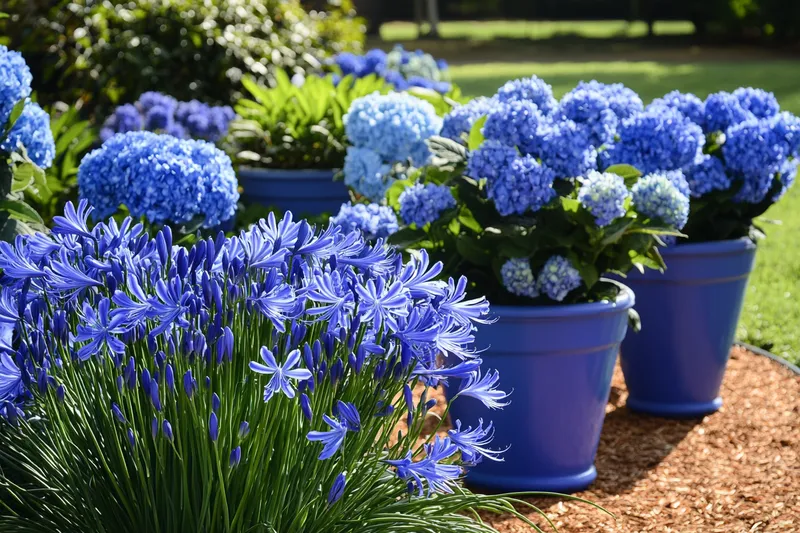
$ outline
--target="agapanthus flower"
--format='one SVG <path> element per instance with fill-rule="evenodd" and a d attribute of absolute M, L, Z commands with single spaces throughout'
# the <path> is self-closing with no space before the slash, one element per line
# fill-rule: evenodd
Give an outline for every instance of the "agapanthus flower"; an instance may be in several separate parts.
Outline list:
<path fill-rule="evenodd" d="M 2 353 L 0 356 L 0 402 L 16 399 L 23 391 L 22 373 L 17 365 L 7 353 Z"/>
<path fill-rule="evenodd" d="M 682 229 L 688 221 L 689 209 L 689 198 L 682 194 L 669 178 L 662 174 L 649 174 L 639 179 L 631 189 L 633 202 L 639 212 L 647 216 L 661 220 L 666 225 L 678 229 Z"/>
<path fill-rule="evenodd" d="M 381 156 L 373 150 L 351 146 L 347 148 L 343 172 L 345 184 L 359 194 L 372 201 L 381 200 L 391 183 L 388 176 L 391 170 L 390 165 L 384 162 Z"/>
<path fill-rule="evenodd" d="M 582 280 L 579 272 L 572 265 L 568 259 L 558 255 L 554 255 L 546 261 L 539 274 L 537 280 L 537 290 L 551 299 L 557 301 L 562 301 L 573 290 L 581 286 Z"/>
<path fill-rule="evenodd" d="M 556 107 L 557 103 L 553 96 L 552 87 L 543 80 L 533 75 L 531 78 L 524 78 L 508 81 L 497 91 L 496 97 L 500 102 L 527 101 L 532 102 L 544 114 L 548 114 Z"/>
<path fill-rule="evenodd" d="M 343 496 L 346 485 L 346 474 L 341 472 L 335 479 L 332 485 L 328 495 L 328 505 L 332 505 L 336 503 Z"/>
<path fill-rule="evenodd" d="M 692 197 L 699 197 L 716 190 L 727 190 L 731 185 L 731 179 L 727 174 L 723 163 L 719 158 L 709 155 L 704 155 L 700 160 L 687 167 L 685 174 L 688 182 Z"/>
<path fill-rule="evenodd" d="M 416 184 L 406 188 L 399 197 L 400 211 L 401 217 L 406 224 L 416 224 L 419 228 L 439 219 L 443 211 L 455 207 L 456 203 L 449 187 L 444 185 L 429 184 Z"/>
<path fill-rule="evenodd" d="M 508 394 L 498 389 L 499 375 L 497 371 L 488 370 L 485 374 L 478 370 L 471 373 L 462 383 L 457 394 L 461 396 L 471 397 L 479 401 L 489 409 L 499 409 L 508 405 Z"/>
<path fill-rule="evenodd" d="M 340 448 L 343 444 L 347 431 L 347 426 L 338 420 L 327 415 L 323 415 L 323 420 L 331 429 L 325 432 L 319 431 L 312 431 L 308 433 L 307 438 L 310 442 L 323 442 L 323 449 L 319 456 L 319 460 L 326 460 L 331 458 Z"/>
<path fill-rule="evenodd" d="M 499 169 L 499 174 L 495 177 L 488 179 L 487 195 L 493 201 L 498 212 L 504 216 L 512 214 L 523 214 L 529 211 L 536 212 L 558 195 L 553 188 L 556 175 L 549 167 L 540 163 L 530 156 L 526 155 L 513 159 L 508 167 Z"/>
<path fill-rule="evenodd" d="M 536 278 L 532 271 L 529 260 L 525 258 L 513 258 L 506 261 L 501 268 L 501 275 L 504 287 L 513 294 L 532 298 L 536 298 L 539 294 L 536 288 Z"/>
<path fill-rule="evenodd" d="M 703 101 L 695 95 L 691 93 L 683 93 L 677 90 L 674 90 L 659 98 L 654 99 L 647 107 L 648 110 L 659 107 L 666 107 L 675 109 L 679 111 L 685 116 L 697 124 L 703 126 L 705 119 L 705 106 Z"/>
<path fill-rule="evenodd" d="M 443 460 L 447 459 L 458 451 L 457 446 L 452 443 L 449 438 L 442 438 L 437 436 L 433 444 L 425 444 L 426 457 L 419 461 L 413 461 L 413 455 L 411 451 L 401 460 L 385 460 L 386 463 L 396 468 L 398 478 L 410 481 L 410 490 L 416 489 L 418 495 L 422 496 L 424 492 L 424 486 L 427 485 L 429 496 L 436 492 L 452 493 L 451 485 L 456 481 L 461 474 L 461 468 L 456 465 L 440 464 Z"/>
<path fill-rule="evenodd" d="M 342 227 L 347 231 L 361 230 L 367 239 L 385 238 L 394 233 L 399 229 L 397 217 L 394 211 L 389 206 L 382 206 L 376 203 L 364 204 L 344 203 L 341 207 L 339 213 L 331 219 L 331 224 Z"/>
<path fill-rule="evenodd" d="M 465 462 L 469 464 L 475 464 L 486 458 L 495 461 L 503 461 L 502 456 L 503 450 L 493 450 L 488 447 L 494 436 L 494 428 L 492 422 L 489 422 L 484 429 L 483 419 L 479 419 L 477 426 L 474 429 L 470 426 L 463 430 L 461 420 L 456 420 L 453 429 L 448 430 L 448 436 L 453 444 L 457 446 Z"/>
<path fill-rule="evenodd" d="M 578 192 L 578 199 L 584 207 L 595 217 L 595 221 L 598 227 L 605 227 L 618 218 L 625 215 L 626 211 L 625 201 L 630 198 L 630 193 L 627 188 L 623 178 L 615 174 L 590 171 L 585 178 L 581 178 L 581 186 Z"/>
<path fill-rule="evenodd" d="M 486 116 L 498 107 L 498 102 L 493 98 L 479 97 L 471 100 L 465 104 L 454 107 L 444 118 L 440 136 L 463 142 L 464 137 L 468 135 L 474 123 L 481 117 Z"/>
<path fill-rule="evenodd" d="M 13 108 L 17 103 L 29 97 L 31 93 L 32 74 L 20 52 L 9 50 L 5 45 L 0 45 L 0 125 L 5 126 L 8 121 Z"/>
<path fill-rule="evenodd" d="M 56 148 L 53 135 L 50 126 L 50 116 L 38 104 L 29 102 L 25 106 L 20 116 L 9 133 L 4 142 L 0 145 L 0 149 L 7 151 L 13 151 L 19 145 L 24 146 L 31 161 L 41 168 L 49 168 L 54 160 Z"/>

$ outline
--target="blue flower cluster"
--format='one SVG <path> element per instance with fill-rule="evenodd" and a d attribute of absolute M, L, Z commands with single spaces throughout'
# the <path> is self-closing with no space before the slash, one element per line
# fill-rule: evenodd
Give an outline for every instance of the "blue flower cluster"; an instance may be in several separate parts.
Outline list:
<path fill-rule="evenodd" d="M 695 123 L 702 126 L 704 123 L 704 102 L 692 93 L 685 93 L 675 90 L 660 98 L 656 98 L 648 106 L 647 110 L 663 107 L 676 109 L 689 119 Z"/>
<path fill-rule="evenodd" d="M 216 143 L 227 134 L 230 122 L 236 117 L 232 108 L 228 106 L 210 106 L 195 100 L 180 102 L 170 96 L 151 91 L 143 93 L 135 104 L 126 104 L 119 106 L 111 116 L 106 119 L 100 131 L 100 137 L 103 143 L 115 134 L 143 130 L 168 134 L 181 139 L 200 139 Z"/>
<path fill-rule="evenodd" d="M 727 190 L 731 185 L 731 180 L 726 173 L 724 165 L 719 158 L 709 155 L 703 155 L 696 163 L 688 167 L 686 174 L 687 181 L 691 192 L 691 196 L 696 198 L 717 190 Z"/>
<path fill-rule="evenodd" d="M 689 198 L 680 191 L 664 173 L 657 173 L 647 175 L 638 180 L 631 190 L 633 202 L 639 212 L 649 217 L 660 220 L 667 226 L 681 229 L 687 224 L 689 213 Z"/>
<path fill-rule="evenodd" d="M 593 80 L 587 82 L 580 81 L 576 88 L 578 90 L 586 90 L 598 93 L 604 97 L 608 101 L 610 109 L 615 113 L 620 120 L 630 117 L 634 114 L 642 111 L 644 107 L 641 98 L 631 89 L 620 83 L 606 84 Z"/>
<path fill-rule="evenodd" d="M 557 196 L 553 186 L 556 176 L 550 168 L 540 163 L 528 154 L 520 157 L 515 157 L 507 168 L 501 169 L 497 177 L 488 179 L 487 196 L 493 201 L 498 212 L 503 216 L 514 214 L 523 214 L 529 211 L 536 212 Z"/>
<path fill-rule="evenodd" d="M 20 53 L 9 50 L 5 45 L 0 45 L 0 126 L 5 126 L 9 119 L 13 107 L 20 101 L 28 98 L 31 94 L 32 74 L 24 59 Z"/>
<path fill-rule="evenodd" d="M 506 289 L 513 294 L 530 298 L 535 298 L 539 296 L 536 286 L 536 278 L 533 273 L 528 258 L 511 258 L 504 263 L 500 271 L 503 284 Z"/>
<path fill-rule="evenodd" d="M 465 104 L 454 107 L 444 118 L 440 135 L 463 143 L 476 121 L 482 117 L 491 114 L 498 106 L 498 102 L 495 98 L 478 97 Z"/>
<path fill-rule="evenodd" d="M 508 81 L 497 91 L 496 97 L 499 102 L 526 101 L 534 103 L 543 114 L 548 114 L 556 107 L 557 102 L 553 96 L 552 87 L 543 80 L 533 75 L 531 78 L 525 78 Z"/>
<path fill-rule="evenodd" d="M 524 100 L 513 100 L 507 103 L 500 103 L 488 114 L 482 130 L 485 139 L 497 141 L 508 146 L 515 146 L 525 153 L 537 153 L 541 140 L 538 135 L 541 128 L 548 123 L 547 119 L 533 102 Z"/>
<path fill-rule="evenodd" d="M 113 136 L 98 149 L 90 153 L 82 160 L 78 173 L 79 195 L 93 203 L 101 217 L 107 217 L 116 212 L 121 204 L 125 205 L 133 216 L 144 217 L 152 223 L 182 223 L 202 215 L 205 227 L 213 227 L 233 216 L 239 196 L 237 180 L 229 157 L 209 142 L 197 140 L 181 140 L 169 135 L 160 135 L 150 132 L 132 132 Z"/>
<path fill-rule="evenodd" d="M 391 52 L 387 53 L 379 49 L 372 49 L 362 56 L 357 55 L 347 52 L 338 54 L 333 60 L 343 76 L 352 75 L 359 78 L 371 75 L 376 75 L 383 78 L 394 86 L 397 91 L 404 91 L 413 87 L 419 87 L 433 90 L 443 94 L 451 90 L 451 85 L 448 81 L 447 63 L 443 60 L 438 60 L 420 50 L 413 52 L 406 51 L 398 44 Z"/>
<path fill-rule="evenodd" d="M 430 152 L 424 140 L 440 133 L 442 121 L 431 104 L 406 93 L 392 93 L 385 95 L 376 93 L 355 100 L 344 117 L 345 132 L 350 143 L 346 155 L 344 172 L 345 182 L 358 193 L 374 201 L 380 200 L 389 184 L 388 172 L 395 163 L 423 166 L 430 160 Z"/>
<path fill-rule="evenodd" d="M 585 178 L 581 178 L 581 186 L 578 192 L 578 199 L 582 206 L 592 214 L 598 227 L 605 227 L 618 218 L 625 215 L 626 211 L 625 203 L 631 196 L 623 178 L 615 174 L 605 173 L 600 173 L 596 171 L 590 171 Z"/>
<path fill-rule="evenodd" d="M 571 291 L 580 287 L 582 283 L 582 279 L 578 270 L 574 268 L 568 259 L 558 255 L 549 258 L 545 263 L 537 279 L 537 291 L 555 301 L 562 301 Z"/>
<path fill-rule="evenodd" d="M 439 219 L 443 211 L 455 207 L 456 202 L 448 186 L 429 183 L 424 185 L 417 183 L 403 190 L 399 198 L 400 214 L 403 221 L 408 225 L 413 224 L 420 228 Z"/>
<path fill-rule="evenodd" d="M 331 225 L 342 227 L 345 232 L 360 230 L 367 239 L 385 238 L 394 233 L 399 229 L 397 217 L 391 208 L 373 203 L 369 205 L 346 203 L 341 206 L 339 213 L 330 219 Z"/>
<path fill-rule="evenodd" d="M 187 437 L 230 454 L 230 470 L 264 451 L 243 437 L 250 432 L 269 432 L 270 411 L 279 399 L 282 416 L 296 417 L 282 435 L 297 435 L 298 453 L 318 457 L 335 469 L 343 460 L 347 442 L 362 430 L 378 433 L 397 407 L 391 390 L 405 390 L 409 417 L 425 416 L 431 403 L 415 406 L 408 384 L 449 382 L 459 397 L 472 397 L 493 409 L 506 405 L 506 394 L 497 389 L 497 372 L 481 372 L 481 361 L 473 347 L 474 323 L 485 323 L 490 305 L 482 298 L 465 300 L 467 279 L 438 281 L 443 265 L 431 263 L 423 251 L 406 262 L 384 243 L 367 244 L 360 232 L 344 232 L 334 225 L 319 233 L 305 221 L 295 222 L 290 212 L 280 221 L 271 215 L 235 237 L 201 240 L 190 249 L 175 244 L 167 227 L 151 238 L 131 219 L 88 227 L 89 207 L 83 200 L 76 210 L 70 203 L 63 217 L 56 217 L 53 233 L 19 237 L 14 244 L 0 243 L 0 268 L 4 273 L 0 297 L 0 323 L 14 331 L 14 346 L 0 346 L 0 416 L 14 423 L 46 402 L 48 409 L 65 409 L 60 402 L 42 398 L 86 397 L 92 406 L 107 405 L 121 434 L 102 436 L 118 452 L 119 441 L 130 443 L 130 454 L 161 439 L 177 440 L 179 431 L 204 433 Z M 457 453 L 475 462 L 485 456 L 497 460 L 497 453 L 487 449 L 492 426 L 463 429 L 457 421 L 454 430 L 422 450 L 406 455 L 365 452 L 364 461 L 383 461 L 396 475 L 395 484 L 419 495 L 450 491 L 463 472 Z M 244 411 L 221 407 L 234 400 L 215 394 L 231 382 L 250 395 L 263 385 L 263 403 L 244 398 Z M 326 499 L 328 506 L 348 490 L 345 478 L 338 477 Z M 106 380 L 86 393 L 67 389 L 79 386 L 81 379 Z M 209 423 L 175 424 L 201 412 Z M 132 412 L 130 393 L 149 399 Z M 166 476 L 162 483 L 172 483 L 171 472 L 156 468 L 152 475 Z M 348 395 L 356 387 L 378 393 Z M 444 367 L 438 355 L 443 353 L 451 363 Z"/>
<path fill-rule="evenodd" d="M 611 108 L 609 100 L 602 93 L 585 88 L 576 88 L 569 92 L 561 99 L 555 112 L 564 119 L 571 120 L 578 124 L 587 130 L 589 142 L 595 146 L 600 146 L 613 140 L 617 129 L 619 119 Z"/>

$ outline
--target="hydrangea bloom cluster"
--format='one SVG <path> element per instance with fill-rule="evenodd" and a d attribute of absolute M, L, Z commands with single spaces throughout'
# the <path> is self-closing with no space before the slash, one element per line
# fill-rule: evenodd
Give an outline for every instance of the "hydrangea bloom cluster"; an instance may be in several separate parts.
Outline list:
<path fill-rule="evenodd" d="M 501 275 L 504 286 L 511 293 L 520 296 L 531 298 L 537 298 L 539 294 L 536 288 L 537 283 L 535 275 L 533 274 L 529 260 L 525 258 L 511 258 L 505 262 L 501 268 Z"/>
<path fill-rule="evenodd" d="M 440 136 L 461 142 L 463 142 L 477 120 L 484 116 L 490 115 L 499 105 L 498 101 L 494 98 L 479 97 L 469 101 L 468 103 L 454 107 L 444 118 Z"/>
<path fill-rule="evenodd" d="M 111 116 L 106 119 L 100 131 L 100 137 L 103 143 L 115 134 L 143 130 L 168 134 L 181 139 L 200 139 L 216 143 L 227 134 L 230 122 L 236 117 L 232 108 L 228 106 L 210 106 L 196 100 L 180 102 L 170 96 L 151 91 L 142 94 L 136 103 L 120 105 Z"/>
<path fill-rule="evenodd" d="M 427 184 L 416 184 L 405 189 L 399 197 L 400 213 L 401 217 L 406 224 L 416 224 L 419 228 L 438 219 L 443 211 L 455 207 L 456 203 L 448 186 L 429 183 Z"/>
<path fill-rule="evenodd" d="M 553 96 L 552 87 L 541 79 L 533 75 L 531 78 L 523 78 L 506 82 L 497 92 L 496 97 L 499 102 L 526 101 L 533 103 L 544 114 L 548 114 L 556 107 L 557 102 Z"/>
<path fill-rule="evenodd" d="M 392 181 L 387 175 L 394 164 L 421 166 L 428 162 L 430 154 L 424 140 L 439 133 L 442 127 L 442 121 L 431 104 L 406 93 L 392 93 L 385 95 L 376 93 L 355 100 L 344 117 L 345 131 L 350 144 L 347 151 L 344 170 L 345 183 L 358 193 L 374 201 L 379 200 Z"/>
<path fill-rule="evenodd" d="M 587 82 L 580 81 L 576 88 L 578 90 L 587 90 L 598 93 L 607 99 L 610 108 L 617 116 L 620 120 L 627 118 L 636 113 L 642 111 L 644 107 L 641 98 L 631 89 L 620 83 L 606 84 L 594 80 Z"/>
<path fill-rule="evenodd" d="M 625 203 L 631 196 L 630 192 L 625 184 L 624 179 L 616 174 L 602 173 L 592 171 L 587 174 L 586 178 L 581 179 L 581 186 L 578 192 L 578 199 L 583 207 L 589 211 L 595 218 L 596 225 L 603 228 L 626 213 Z"/>
<path fill-rule="evenodd" d="M 561 301 L 572 291 L 581 286 L 582 280 L 579 271 L 572 266 L 569 260 L 561 256 L 556 255 L 547 260 L 537 279 L 537 290 L 551 299 L 557 301 Z"/>
<path fill-rule="evenodd" d="M 639 211 L 647 216 L 661 220 L 666 225 L 681 229 L 687 224 L 689 213 L 689 198 L 681 193 L 668 176 L 662 174 L 649 174 L 640 179 L 631 189 L 633 202 Z"/>
<path fill-rule="evenodd" d="M 618 117 L 611 108 L 610 102 L 602 93 L 585 88 L 576 88 L 565 95 L 559 103 L 556 112 L 565 119 L 571 120 L 580 125 L 587 130 L 589 141 L 593 146 L 600 146 L 613 140 L 618 124 Z"/>
<path fill-rule="evenodd" d="M 398 220 L 393 210 L 387 206 L 382 206 L 374 203 L 368 204 L 358 204 L 346 203 L 341 206 L 339 213 L 331 219 L 331 224 L 342 227 L 345 232 L 357 230 L 361 231 L 367 239 L 385 238 L 394 233 L 398 230 Z"/>
<path fill-rule="evenodd" d="M 529 211 L 536 212 L 557 196 L 553 186 L 556 176 L 551 169 L 537 161 L 529 155 L 514 157 L 506 168 L 499 169 L 497 177 L 488 179 L 487 196 L 493 201 L 498 212 L 504 216 L 515 214 L 523 214 Z"/>
<path fill-rule="evenodd" d="M 352 75 L 359 78 L 371 75 L 376 75 L 385 79 L 399 91 L 404 91 L 412 87 L 420 87 L 434 90 L 443 94 L 448 92 L 451 87 L 447 70 L 447 63 L 443 60 L 437 60 L 430 55 L 420 50 L 410 52 L 397 45 L 391 52 L 387 53 L 379 49 L 372 49 L 362 56 L 357 55 L 347 52 L 338 54 L 333 60 L 343 76 Z"/>
<path fill-rule="evenodd" d="M 243 530 L 267 523 L 284 532 L 301 513 L 307 529 L 337 531 L 399 512 L 415 515 L 404 498 L 438 494 L 433 500 L 463 510 L 463 497 L 452 493 L 465 468 L 459 456 L 473 463 L 498 455 L 487 447 L 492 427 L 456 428 L 424 447 L 417 445 L 427 413 L 437 400 L 415 402 L 410 389 L 448 383 L 458 396 L 471 397 L 494 409 L 505 405 L 505 394 L 496 389 L 497 372 L 482 372 L 471 334 L 476 323 L 484 322 L 490 306 L 483 298 L 465 300 L 466 279 L 437 281 L 443 265 L 431 263 L 423 251 L 406 262 L 384 243 L 367 244 L 359 232 L 344 232 L 335 225 L 321 232 L 287 214 L 281 221 L 271 216 L 235 237 L 202 240 L 189 249 L 174 244 L 168 227 L 150 237 L 130 219 L 87 226 L 90 209 L 84 201 L 56 218 L 53 233 L 19 237 L 14 244 L 0 243 L 0 322 L 13 332 L 11 344 L 0 347 L 0 412 L 13 426 L 1 434 L 5 460 L 18 461 L 21 469 L 34 464 L 43 489 L 27 491 L 12 483 L 0 483 L 0 494 L 9 505 L 39 497 L 46 503 L 28 525 L 36 528 L 58 517 L 84 531 L 89 522 L 108 530 L 118 517 L 145 532 L 174 520 L 214 531 Z M 64 495 L 43 487 L 63 470 L 91 480 L 95 497 L 88 503 L 81 488 L 68 483 Z M 19 419 L 35 414 L 42 421 L 71 419 L 56 430 L 46 423 L 16 425 Z M 407 417 L 409 428 L 393 446 L 394 426 Z M 166 504 L 153 505 L 136 497 L 156 491 Z M 308 466 L 316 463 L 313 484 L 323 489 L 309 491 Z M 435 511 L 438 520 L 473 520 Z M 416 517 L 427 529 L 428 508 Z M 57 462 L 45 460 L 52 452 L 62 458 Z"/>
<path fill-rule="evenodd" d="M 106 217 L 116 212 L 123 203 L 134 217 L 144 217 L 152 223 L 161 224 L 169 222 L 182 223 L 197 217 L 203 217 L 205 227 L 213 227 L 233 216 L 239 196 L 237 180 L 229 157 L 209 142 L 197 140 L 181 140 L 169 135 L 161 135 L 150 132 L 133 132 L 124 134 L 116 134 L 82 160 L 78 173 L 78 183 L 81 196 L 93 204 L 101 217 Z"/>
<path fill-rule="evenodd" d="M 20 53 L 10 50 L 5 45 L 0 45 L 0 125 L 6 125 L 13 108 L 18 102 L 29 97 L 31 93 L 32 74 L 24 59 Z"/>

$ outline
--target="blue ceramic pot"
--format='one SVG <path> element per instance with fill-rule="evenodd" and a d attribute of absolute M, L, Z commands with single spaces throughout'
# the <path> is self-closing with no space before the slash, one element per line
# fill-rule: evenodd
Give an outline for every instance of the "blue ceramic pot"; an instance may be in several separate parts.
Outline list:
<path fill-rule="evenodd" d="M 625 335 L 628 322 L 628 310 L 634 303 L 634 294 L 626 288 L 614 303 L 596 303 L 543 307 L 493 307 L 492 312 L 499 318 L 495 324 L 478 328 L 475 346 L 488 347 L 483 354 L 484 367 L 500 371 L 500 389 L 511 392 L 510 404 L 501 410 L 491 411 L 472 398 L 456 398 L 449 411 L 453 420 L 460 419 L 463 425 L 475 425 L 479 418 L 494 422 L 497 431 L 491 448 L 511 447 L 505 452 L 503 463 L 485 460 L 467 473 L 466 483 L 491 490 L 510 491 L 547 491 L 570 492 L 583 489 L 593 482 L 597 475 L 594 462 L 609 396 L 611 380 L 619 345 Z M 457 389 L 447 390 L 450 399 Z"/>
<path fill-rule="evenodd" d="M 335 170 L 314 170 L 310 169 L 300 170 L 262 169 L 241 167 L 238 174 L 239 182 L 243 188 L 243 196 L 246 201 L 255 202 L 268 207 L 274 207 L 284 211 L 291 211 L 296 216 L 317 215 L 324 213 L 337 214 L 342 204 L 350 200 L 348 190 L 342 181 L 333 181 Z"/>
<path fill-rule="evenodd" d="M 642 331 L 629 333 L 621 347 L 621 362 L 629 394 L 627 405 L 632 410 L 665 417 L 693 417 L 717 411 L 722 403 L 719 392 L 742 306 L 748 277 L 753 267 L 756 247 L 749 239 L 678 245 L 661 251 L 668 270 L 663 274 L 653 271 L 631 273 L 625 282 L 636 292 L 637 310 L 642 320 Z"/>

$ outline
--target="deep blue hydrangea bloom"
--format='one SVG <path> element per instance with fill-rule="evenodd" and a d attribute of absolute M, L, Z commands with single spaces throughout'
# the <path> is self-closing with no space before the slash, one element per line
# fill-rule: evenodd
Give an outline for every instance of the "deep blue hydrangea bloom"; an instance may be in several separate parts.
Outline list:
<path fill-rule="evenodd" d="M 160 107 L 165 108 L 174 112 L 179 102 L 173 97 L 154 91 L 149 91 L 141 94 L 137 103 L 138 107 L 145 113 L 155 107 Z"/>
<path fill-rule="evenodd" d="M 88 154 L 81 163 L 78 174 L 78 183 L 81 197 L 90 200 L 102 216 L 108 216 L 116 211 L 124 203 L 135 217 L 143 216 L 153 223 L 184 222 L 201 215 L 206 227 L 213 227 L 233 216 L 238 198 L 237 181 L 229 157 L 211 144 L 204 141 L 180 140 L 168 135 L 159 135 L 149 132 L 132 132 L 113 136 L 99 149 Z"/>
<path fill-rule="evenodd" d="M 381 200 L 390 184 L 387 177 L 391 169 L 390 165 L 385 163 L 379 154 L 370 149 L 354 147 L 348 147 L 343 170 L 345 184 L 359 194 L 372 201 Z"/>
<path fill-rule="evenodd" d="M 610 109 L 616 114 L 619 119 L 628 118 L 634 114 L 642 111 L 644 107 L 641 99 L 636 92 L 620 83 L 606 84 L 594 80 L 587 82 L 580 81 L 575 90 L 583 89 L 598 93 L 605 97 L 609 104 Z"/>
<path fill-rule="evenodd" d="M 725 168 L 722 162 L 719 158 L 708 155 L 704 155 L 699 161 L 687 167 L 685 174 L 688 182 L 692 197 L 699 197 L 715 190 L 727 190 L 731 185 L 731 179 L 727 176 Z"/>
<path fill-rule="evenodd" d="M 769 119 L 751 119 L 729 127 L 726 132 L 726 140 L 722 150 L 726 166 L 733 174 L 742 178 L 743 182 L 742 188 L 737 196 L 741 201 L 752 203 L 758 203 L 765 197 L 772 183 L 771 177 L 780 170 L 783 163 L 790 155 L 789 147 L 782 137 L 776 133 Z"/>
<path fill-rule="evenodd" d="M 622 121 L 618 131 L 618 141 L 612 145 L 604 155 L 603 159 L 604 167 L 616 164 L 627 164 L 632 165 L 644 173 L 684 168 L 698 158 L 705 143 L 705 137 L 701 128 L 674 108 L 654 107 Z"/>
<path fill-rule="evenodd" d="M 772 198 L 772 202 L 776 202 L 785 195 L 789 188 L 791 188 L 796 180 L 798 169 L 798 165 L 800 164 L 800 160 L 794 159 L 790 160 L 787 160 L 782 166 L 780 170 L 780 180 L 782 185 L 781 190 Z"/>
<path fill-rule="evenodd" d="M 625 215 L 626 211 L 625 201 L 631 196 L 622 177 L 615 174 L 590 171 L 585 178 L 581 178 L 581 186 L 578 192 L 578 201 L 595 217 L 595 221 L 598 227 L 605 227 L 617 218 Z"/>
<path fill-rule="evenodd" d="M 556 107 L 557 102 L 553 96 L 552 87 L 543 80 L 533 75 L 531 78 L 525 78 L 508 81 L 497 91 L 496 97 L 500 102 L 523 101 L 529 101 L 536 105 L 543 114 L 548 114 Z"/>
<path fill-rule="evenodd" d="M 679 170 L 671 170 L 658 172 L 658 174 L 664 175 L 678 190 L 681 194 L 687 197 L 690 197 L 691 193 L 687 178 L 682 170 L 678 169 Z"/>
<path fill-rule="evenodd" d="M 660 98 L 656 98 L 648 106 L 647 110 L 658 107 L 667 107 L 676 109 L 688 118 L 697 124 L 703 126 L 705 118 L 704 117 L 705 109 L 704 102 L 692 93 L 681 93 L 680 91 L 674 90 Z"/>
<path fill-rule="evenodd" d="M 112 116 L 105 121 L 100 131 L 100 138 L 103 143 L 117 133 L 123 133 L 142 130 L 144 122 L 139 110 L 134 104 L 125 104 L 118 107 L 115 111 Z"/>
<path fill-rule="evenodd" d="M 379 49 L 372 49 L 362 56 L 357 55 L 347 52 L 339 53 L 332 62 L 340 69 L 342 76 L 351 75 L 360 78 L 371 75 L 376 75 L 383 78 L 400 92 L 412 87 L 421 87 L 434 90 L 441 93 L 447 93 L 452 86 L 446 80 L 447 63 L 443 61 L 434 59 L 431 55 L 418 50 L 414 52 L 405 51 L 399 44 L 389 54 Z"/>
<path fill-rule="evenodd" d="M 725 131 L 729 127 L 752 118 L 756 118 L 755 115 L 742 106 L 742 104 L 738 97 L 730 93 L 724 91 L 709 95 L 704 104 L 704 127 L 707 132 Z"/>
<path fill-rule="evenodd" d="M 516 148 L 508 146 L 496 141 L 489 140 L 482 143 L 477 150 L 470 152 L 467 167 L 467 174 L 473 178 L 477 179 L 486 178 L 490 179 L 497 178 L 500 174 L 504 173 L 519 154 Z"/>
<path fill-rule="evenodd" d="M 584 88 L 577 88 L 564 95 L 554 113 L 560 117 L 571 120 L 588 130 L 589 143 L 597 147 L 613 140 L 619 119 L 611 108 L 608 101 L 602 93 Z"/>
<path fill-rule="evenodd" d="M 346 203 L 341 206 L 339 213 L 331 219 L 331 224 L 343 228 L 345 232 L 360 230 L 367 239 L 384 238 L 394 233 L 399 229 L 397 217 L 391 208 L 373 203 L 367 205 Z"/>
<path fill-rule="evenodd" d="M 515 146 L 525 153 L 531 153 L 538 152 L 538 141 L 537 132 L 540 126 L 548 121 L 533 102 L 525 100 L 516 100 L 506 103 L 500 104 L 488 115 L 482 130 L 483 135 L 487 139 L 497 141 L 509 146 Z"/>
<path fill-rule="evenodd" d="M 758 118 L 767 118 L 775 115 L 780 111 L 780 107 L 773 93 L 760 89 L 749 87 L 742 87 L 737 89 L 732 93 L 738 100 L 743 109 L 748 111 Z"/>
<path fill-rule="evenodd" d="M 457 141 L 462 141 L 462 137 L 468 135 L 473 125 L 480 117 L 485 116 L 497 108 L 498 104 L 494 98 L 478 97 L 465 104 L 453 108 L 443 119 L 443 124 L 440 135 Z"/>
<path fill-rule="evenodd" d="M 0 44 L 0 126 L 5 126 L 13 108 L 18 102 L 29 97 L 31 93 L 32 74 L 21 54 L 11 50 Z"/>
<path fill-rule="evenodd" d="M 503 216 L 537 211 L 558 195 L 552 187 L 556 176 L 552 170 L 528 155 L 512 159 L 511 164 L 495 177 L 488 179 L 487 196 L 493 201 L 498 212 Z"/>
<path fill-rule="evenodd" d="M 537 284 L 537 290 L 542 294 L 546 295 L 551 299 L 557 301 L 561 301 L 573 290 L 581 286 L 582 280 L 579 271 L 572 266 L 569 260 L 559 255 L 556 255 L 549 258 L 545 263 L 538 277 Z"/>
<path fill-rule="evenodd" d="M 800 118 L 788 112 L 781 112 L 768 119 L 768 123 L 773 132 L 778 142 L 783 143 L 785 147 L 785 153 L 794 157 L 798 157 L 800 150 Z"/>
<path fill-rule="evenodd" d="M 407 188 L 402 192 L 399 198 L 400 210 L 400 216 L 406 224 L 416 224 L 419 228 L 437 220 L 443 211 L 455 207 L 456 203 L 448 186 L 430 183 L 423 185 L 418 183 Z"/>
<path fill-rule="evenodd" d="M 536 298 L 539 294 L 536 288 L 536 279 L 531 269 L 529 260 L 526 258 L 513 258 L 506 261 L 501 268 L 501 276 L 504 286 L 510 293 L 531 298 Z"/>
<path fill-rule="evenodd" d="M 1 150 L 12 151 L 20 144 L 24 146 L 31 161 L 41 168 L 46 168 L 50 167 L 55 156 L 55 142 L 50 126 L 50 116 L 38 104 L 29 102 L 25 106 L 22 113 L 14 125 L 5 141 L 0 146 Z"/>
<path fill-rule="evenodd" d="M 334 61 L 341 71 L 343 76 L 353 75 L 357 76 L 361 76 L 361 73 L 364 68 L 364 61 L 362 57 L 349 52 L 342 52 L 336 56 Z"/>
<path fill-rule="evenodd" d="M 540 128 L 537 133 L 538 139 L 539 155 L 544 163 L 554 171 L 558 177 L 577 177 L 597 168 L 597 152 L 591 143 L 587 129 L 582 127 L 570 120 L 562 120 Z"/>
<path fill-rule="evenodd" d="M 678 229 L 682 229 L 688 220 L 689 210 L 689 198 L 681 193 L 668 177 L 662 174 L 650 174 L 643 177 L 633 186 L 631 191 L 634 204 L 639 212 L 649 217 L 659 219 L 666 225 Z"/>

